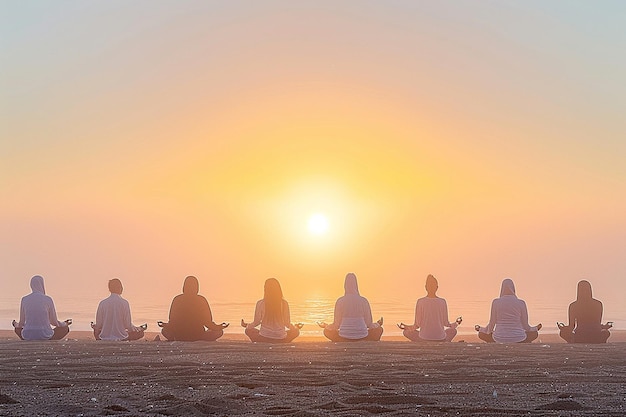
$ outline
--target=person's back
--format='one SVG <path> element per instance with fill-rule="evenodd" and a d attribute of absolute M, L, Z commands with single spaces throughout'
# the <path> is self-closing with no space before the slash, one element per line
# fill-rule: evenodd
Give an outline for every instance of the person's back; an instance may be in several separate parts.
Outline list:
<path fill-rule="evenodd" d="M 503 343 L 512 343 L 523 341 L 526 337 L 526 329 L 524 328 L 523 321 L 527 321 L 527 308 L 525 302 L 512 295 L 505 295 L 497 299 L 493 300 L 493 305 L 492 310 L 495 315 L 494 320 L 495 328 L 493 332 L 493 337 L 496 342 Z M 526 316 L 526 320 L 522 319 Z"/>
<path fill-rule="evenodd" d="M 372 319 L 371 308 L 369 303 L 366 298 L 355 293 L 351 293 L 343 296 L 338 299 L 336 303 L 336 315 L 339 320 L 339 336 L 350 339 L 359 339 L 368 336 L 368 322 L 371 327 Z"/>
<path fill-rule="evenodd" d="M 53 308 L 53 302 L 50 296 L 40 293 L 34 292 L 23 297 L 21 303 L 24 309 L 24 320 L 22 332 L 22 337 L 26 340 L 36 340 L 49 339 L 54 334 L 50 322 L 50 318 Z"/>
<path fill-rule="evenodd" d="M 501 290 L 499 298 L 493 300 L 491 307 L 490 320 L 486 328 L 475 326 L 478 332 L 479 338 L 488 342 L 508 343 L 531 342 L 538 337 L 538 331 L 542 328 L 541 324 L 531 327 L 528 323 L 528 310 L 525 302 L 516 296 L 514 282 L 509 278 L 502 280 Z"/>
<path fill-rule="evenodd" d="M 223 329 L 227 327 L 228 323 L 217 324 L 213 322 L 212 314 L 207 299 L 199 294 L 199 283 L 196 277 L 192 276 L 185 277 L 183 288 L 183 293 L 174 297 L 170 308 L 169 317 L 169 322 L 163 325 L 162 333 L 168 340 L 191 341 L 196 341 L 201 340 L 208 341 L 212 341 L 217 339 L 223 335 Z"/>
<path fill-rule="evenodd" d="M 111 295 L 99 303 L 96 315 L 96 321 L 94 325 L 94 335 L 97 340 L 115 341 L 128 340 L 136 340 L 143 337 L 143 329 L 132 324 L 131 314 L 129 302 L 122 297 L 123 287 L 121 281 L 116 278 L 109 281 L 108 286 Z"/>
<path fill-rule="evenodd" d="M 425 287 L 427 295 L 417 300 L 415 310 L 414 324 L 408 325 L 401 323 L 397 326 L 403 329 L 403 335 L 412 341 L 418 342 L 423 341 L 433 341 L 438 342 L 445 341 L 450 342 L 457 334 L 456 328 L 461 321 L 460 317 L 456 323 L 449 323 L 448 310 L 446 300 L 437 296 L 437 291 L 439 287 L 437 279 L 430 273 L 426 279 Z"/>
<path fill-rule="evenodd" d="M 275 339 L 282 339 L 286 337 L 287 333 L 286 328 L 289 328 L 290 322 L 290 312 L 288 302 L 282 298 L 281 303 L 281 310 L 279 314 L 272 316 L 266 314 L 266 301 L 262 299 L 257 302 L 256 310 L 261 315 L 261 319 L 259 329 L 259 334 L 264 337 Z"/>
<path fill-rule="evenodd" d="M 443 326 L 449 326 L 447 304 L 444 298 L 436 297 L 426 297 L 419 298 L 416 305 L 416 325 L 420 330 L 419 337 L 425 340 L 442 340 L 446 339 L 446 333 Z"/>
<path fill-rule="evenodd" d="M 30 284 L 32 293 L 25 296 L 21 299 L 20 308 L 20 318 L 18 323 L 15 323 L 16 333 L 21 338 L 25 340 L 42 340 L 59 339 L 65 336 L 69 331 L 69 321 L 63 322 L 58 320 L 54 304 L 52 298 L 45 294 L 45 290 L 43 278 L 37 275 L 32 277 Z"/>
<path fill-rule="evenodd" d="M 599 300 L 593 298 L 591 285 L 587 280 L 583 280 L 578 283 L 577 290 L 577 299 L 569 305 L 568 313 L 569 323 L 566 327 L 560 323 L 559 328 L 561 337 L 570 343 L 605 343 L 610 335 L 609 331 L 610 325 L 602 325 L 603 305 Z"/>
<path fill-rule="evenodd" d="M 357 280 L 355 273 L 348 273 L 345 278 L 344 285 L 344 296 L 340 297 L 335 304 L 333 324 L 328 325 L 325 323 L 319 323 L 324 329 L 324 335 L 332 341 L 352 341 L 365 340 L 378 341 L 382 335 L 383 331 L 382 326 L 382 319 L 376 323 L 373 322 L 371 308 L 368 300 L 359 293 Z"/>

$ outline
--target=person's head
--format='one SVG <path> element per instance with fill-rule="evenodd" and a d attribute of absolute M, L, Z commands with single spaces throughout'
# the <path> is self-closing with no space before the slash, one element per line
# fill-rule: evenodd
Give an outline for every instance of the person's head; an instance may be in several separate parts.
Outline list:
<path fill-rule="evenodd" d="M 278 280 L 274 278 L 270 278 L 265 281 L 264 288 L 264 299 L 271 302 L 278 300 L 282 300 L 283 296 L 282 290 L 280 284 Z"/>
<path fill-rule="evenodd" d="M 512 279 L 508 278 L 507 278 L 502 281 L 500 296 L 502 296 L 500 297 L 507 295 L 514 295 L 515 297 L 515 287 Z"/>
<path fill-rule="evenodd" d="M 438 282 L 436 278 L 431 274 L 429 274 L 426 279 L 425 289 L 429 295 L 435 295 L 435 294 L 438 289 Z"/>
<path fill-rule="evenodd" d="M 183 293 L 186 294 L 193 295 L 197 295 L 199 291 L 199 283 L 196 277 L 194 276 L 187 276 L 185 279 L 183 287 Z"/>
<path fill-rule="evenodd" d="M 40 293 L 45 294 L 45 290 L 44 281 L 43 277 L 39 276 L 40 275 L 36 275 L 32 277 L 30 282 L 30 286 L 33 292 L 37 292 Z"/>
<path fill-rule="evenodd" d="M 283 295 L 282 290 L 280 284 L 278 280 L 274 278 L 270 278 L 265 281 L 264 288 L 265 314 L 268 319 L 280 319 L 282 316 L 282 309 Z"/>
<path fill-rule="evenodd" d="M 580 301 L 588 300 L 592 299 L 592 289 L 591 285 L 588 281 L 584 280 L 582 280 L 578 282 L 577 289 L 577 300 Z"/>
<path fill-rule="evenodd" d="M 121 282 L 119 279 L 115 278 L 108 281 L 108 288 L 110 292 L 116 294 L 121 295 L 123 291 L 123 287 Z"/>
<path fill-rule="evenodd" d="M 345 294 L 347 295 L 350 294 L 354 294 L 359 295 L 359 291 L 358 287 L 357 278 L 355 274 L 351 272 L 346 275 L 344 285 Z"/>

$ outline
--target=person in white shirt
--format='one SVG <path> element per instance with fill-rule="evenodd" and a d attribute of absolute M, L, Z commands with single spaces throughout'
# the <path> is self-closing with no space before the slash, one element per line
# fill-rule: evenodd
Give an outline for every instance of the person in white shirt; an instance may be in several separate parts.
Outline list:
<path fill-rule="evenodd" d="M 99 303 L 96 314 L 96 321 L 92 325 L 95 339 L 109 341 L 125 341 L 141 339 L 144 335 L 144 328 L 132 325 L 130 307 L 128 301 L 121 297 L 123 290 L 122 282 L 116 278 L 108 281 L 108 288 L 111 294 Z"/>
<path fill-rule="evenodd" d="M 455 323 L 450 323 L 448 317 L 448 310 L 446 300 L 437 296 L 436 293 L 438 289 L 438 280 L 432 275 L 428 275 L 426 279 L 426 286 L 427 296 L 417 300 L 415 311 L 415 319 L 413 325 L 405 325 L 403 322 L 398 325 L 403 331 L 403 335 L 412 341 L 427 341 L 450 342 L 457 334 L 457 328 L 461 321 L 460 316 Z"/>
<path fill-rule="evenodd" d="M 54 304 L 52 298 L 45 294 L 44 280 L 41 276 L 37 275 L 31 278 L 30 285 L 33 292 L 21 299 L 19 322 L 13 322 L 15 329 L 15 333 L 23 340 L 59 340 L 66 336 L 69 332 L 69 326 L 71 323 L 71 319 L 62 322 L 58 320 Z"/>
<path fill-rule="evenodd" d="M 336 301 L 334 312 L 334 318 L 333 323 L 329 324 L 323 323 L 318 323 L 324 330 L 324 336 L 334 342 L 355 341 L 379 341 L 383 333 L 382 322 L 382 318 L 377 322 L 373 322 L 371 308 L 368 300 L 359 294 L 357 279 L 355 273 L 348 273 L 345 278 L 344 286 L 345 294 Z"/>
<path fill-rule="evenodd" d="M 538 337 L 538 332 L 543 325 L 530 326 L 528 322 L 528 313 L 526 303 L 516 296 L 514 282 L 509 278 L 503 280 L 501 288 L 500 297 L 493 300 L 491 308 L 490 320 L 487 327 L 475 326 L 477 332 L 480 339 L 489 343 L 497 342 L 498 343 L 530 343 Z"/>
<path fill-rule="evenodd" d="M 247 323 L 242 319 L 241 324 L 245 329 L 245 334 L 249 337 L 252 342 L 282 343 L 287 343 L 293 341 L 299 334 L 299 330 L 302 326 L 300 323 L 295 325 L 291 323 L 289 306 L 287 301 L 283 297 L 282 290 L 278 281 L 274 278 L 270 278 L 265 281 L 264 288 L 264 298 L 258 301 L 255 308 L 254 319 L 251 323 Z M 260 325 L 259 329 L 255 328 Z"/>

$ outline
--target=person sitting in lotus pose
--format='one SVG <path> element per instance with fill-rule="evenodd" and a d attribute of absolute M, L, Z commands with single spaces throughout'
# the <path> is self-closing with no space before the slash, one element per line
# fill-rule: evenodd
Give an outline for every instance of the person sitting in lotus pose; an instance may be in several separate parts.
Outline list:
<path fill-rule="evenodd" d="M 132 323 L 130 308 L 128 301 L 121 296 L 123 289 L 123 285 L 119 279 L 115 278 L 108 281 L 108 288 L 110 292 L 110 296 L 104 299 L 99 303 L 96 314 L 96 321 L 92 324 L 95 340 L 116 341 L 131 341 L 141 339 L 144 335 L 147 325 L 135 326 Z"/>
<path fill-rule="evenodd" d="M 289 304 L 283 297 L 282 289 L 278 280 L 274 278 L 270 278 L 265 281 L 264 288 L 264 297 L 256 303 L 254 315 L 254 319 L 251 323 L 247 323 L 242 319 L 241 324 L 245 329 L 245 334 L 249 337 L 252 342 L 281 343 L 288 343 L 294 340 L 299 334 L 299 330 L 303 325 L 299 323 L 295 325 L 291 323 Z M 260 326 L 259 330 L 256 326 Z"/>
<path fill-rule="evenodd" d="M 371 308 L 368 300 L 359 293 L 356 274 L 352 273 L 348 273 L 345 278 L 344 286 L 345 294 L 336 301 L 334 312 L 334 318 L 333 323 L 327 324 L 323 322 L 317 324 L 324 329 L 324 336 L 334 342 L 357 341 L 379 341 L 383 332 L 382 326 L 383 322 L 382 318 L 377 322 L 373 322 Z"/>
<path fill-rule="evenodd" d="M 531 327 L 528 322 L 528 310 L 525 302 L 516 296 L 514 282 L 508 278 L 503 280 L 501 287 L 500 297 L 492 301 L 490 320 L 487 327 L 475 326 L 477 332 L 480 339 L 489 343 L 497 342 L 500 343 L 519 343 L 521 342 L 530 343 L 538 337 L 538 332 L 542 326 L 541 324 Z"/>
<path fill-rule="evenodd" d="M 602 325 L 603 306 L 600 301 L 592 297 L 592 288 L 590 283 L 586 280 L 582 280 L 578 283 L 577 290 L 577 299 L 569 305 L 568 314 L 568 326 L 562 323 L 558 323 L 561 337 L 569 343 L 605 343 L 610 335 L 609 329 L 612 327 L 612 322 Z"/>
<path fill-rule="evenodd" d="M 456 329 L 463 319 L 460 316 L 454 323 L 450 323 L 448 319 L 448 310 L 446 300 L 437 296 L 436 293 L 438 289 L 438 280 L 432 275 L 428 275 L 426 279 L 426 286 L 427 296 L 417 300 L 415 311 L 415 319 L 413 325 L 406 325 L 402 322 L 397 326 L 403 330 L 403 335 L 412 341 L 427 341 L 450 342 L 458 334 Z"/>
<path fill-rule="evenodd" d="M 46 295 L 43 277 L 36 275 L 31 278 L 30 285 L 32 293 L 21 298 L 19 322 L 13 321 L 14 330 L 18 337 L 23 340 L 59 340 L 66 336 L 69 332 L 69 327 L 72 323 L 71 319 L 63 321 L 58 320 L 54 303 L 51 297 Z"/>
<path fill-rule="evenodd" d="M 230 324 L 226 323 L 217 324 L 213 321 L 211 309 L 206 298 L 198 294 L 199 290 L 199 284 L 197 278 L 193 276 L 187 276 L 184 282 L 183 289 L 183 293 L 175 297 L 172 302 L 170 310 L 168 323 L 158 322 L 159 326 L 162 327 L 162 335 L 170 341 L 215 341 L 223 335 L 223 330 Z"/>

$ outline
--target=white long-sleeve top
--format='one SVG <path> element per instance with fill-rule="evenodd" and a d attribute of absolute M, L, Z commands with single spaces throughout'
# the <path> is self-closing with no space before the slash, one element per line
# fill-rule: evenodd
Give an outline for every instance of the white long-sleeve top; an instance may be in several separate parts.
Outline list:
<path fill-rule="evenodd" d="M 260 325 L 259 333 L 261 336 L 273 339 L 281 339 L 285 338 L 287 334 L 285 329 L 291 326 L 289 305 L 287 301 L 283 299 L 282 302 L 282 317 L 278 319 L 267 319 L 265 312 L 265 300 L 262 299 L 257 302 L 255 309 L 254 319 L 252 323 L 248 324 L 247 328 L 254 328 Z"/>
<path fill-rule="evenodd" d="M 134 330 L 135 326 L 132 324 L 130 308 L 128 301 L 123 298 L 119 294 L 113 293 L 110 296 L 100 302 L 97 309 L 95 327 L 101 329 L 100 336 L 100 340 L 115 341 L 123 340 L 128 338 L 128 330 Z"/>
<path fill-rule="evenodd" d="M 491 311 L 489 325 L 485 328 L 480 328 L 480 332 L 491 333 L 495 342 L 502 343 L 517 343 L 526 340 L 526 331 L 537 331 L 537 327 L 529 325 L 527 307 L 524 301 L 511 294 L 504 295 L 492 301 Z"/>
<path fill-rule="evenodd" d="M 444 340 L 446 337 L 444 327 L 455 327 L 456 323 L 452 324 L 449 321 L 447 304 L 445 299 L 437 297 L 424 297 L 417 300 L 415 311 L 415 319 L 414 326 L 420 330 L 419 335 L 420 339 L 429 340 Z"/>
<path fill-rule="evenodd" d="M 333 323 L 329 325 L 329 329 L 337 330 L 340 336 L 347 339 L 360 339 L 368 336 L 368 329 L 373 328 L 380 327 L 379 323 L 374 323 L 372 319 L 372 314 L 370 305 L 367 299 L 357 294 L 346 294 L 338 299 L 335 305 L 334 314 L 334 319 Z"/>
<path fill-rule="evenodd" d="M 18 327 L 22 328 L 21 334 L 23 339 L 28 340 L 46 340 L 51 338 L 55 334 L 51 326 L 65 326 L 68 324 L 58 320 L 53 300 L 42 292 L 35 291 L 21 299 L 20 310 L 20 317 Z"/>

